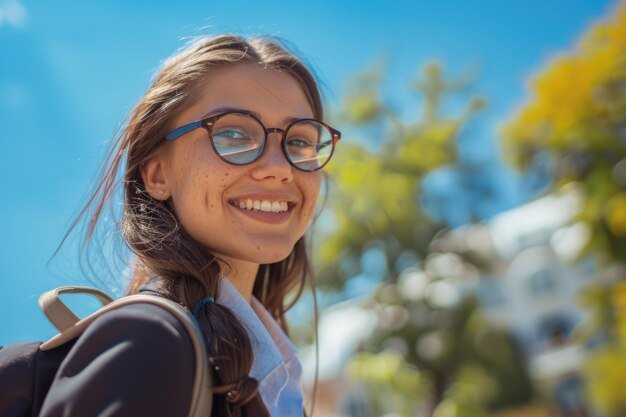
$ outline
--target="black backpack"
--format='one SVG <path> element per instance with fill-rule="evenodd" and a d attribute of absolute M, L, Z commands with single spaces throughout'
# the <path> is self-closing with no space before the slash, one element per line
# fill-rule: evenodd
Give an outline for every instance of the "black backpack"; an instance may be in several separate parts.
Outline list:
<path fill-rule="evenodd" d="M 189 417 L 210 416 L 212 398 L 205 346 L 202 340 L 201 332 L 191 314 L 180 305 L 164 297 L 146 294 L 138 294 L 124 297 L 114 301 L 106 294 L 98 289 L 88 287 L 68 286 L 59 288 L 43 293 L 39 299 L 40 306 L 51 323 L 61 332 L 46 342 L 18 342 L 0 348 L 0 416 L 5 417 L 32 417 L 38 415 L 51 384 L 60 365 L 78 338 L 94 320 L 107 312 L 123 306 L 138 303 L 146 303 L 153 304 L 165 309 L 178 318 L 188 332 L 193 345 L 196 368 L 194 376 L 194 385 Z M 64 293 L 88 294 L 97 297 L 103 304 L 102 308 L 83 319 L 78 318 L 59 296 Z"/>

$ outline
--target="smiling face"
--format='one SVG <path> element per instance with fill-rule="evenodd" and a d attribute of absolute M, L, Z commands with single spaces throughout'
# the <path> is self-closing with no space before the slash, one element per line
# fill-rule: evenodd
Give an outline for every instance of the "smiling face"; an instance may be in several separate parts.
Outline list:
<path fill-rule="evenodd" d="M 237 166 L 226 163 L 215 154 L 206 129 L 198 128 L 164 145 L 143 167 L 142 176 L 146 190 L 155 199 L 168 200 L 187 233 L 217 256 L 226 260 L 238 260 L 261 264 L 278 262 L 288 256 L 297 240 L 303 236 L 313 216 L 320 188 L 321 172 L 303 172 L 291 166 L 282 152 L 279 133 L 270 133 L 265 151 L 261 158 L 249 165 Z M 168 128 L 172 129 L 197 120 L 219 109 L 234 109 L 254 112 L 267 128 L 285 128 L 293 118 L 311 118 L 315 117 L 301 85 L 289 74 L 273 69 L 265 69 L 255 64 L 243 63 L 212 70 L 206 82 L 202 84 L 200 98 L 176 118 Z"/>

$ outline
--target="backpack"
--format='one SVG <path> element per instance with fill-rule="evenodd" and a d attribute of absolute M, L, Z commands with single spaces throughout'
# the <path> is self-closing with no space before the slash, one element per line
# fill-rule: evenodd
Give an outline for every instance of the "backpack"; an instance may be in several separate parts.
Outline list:
<path fill-rule="evenodd" d="M 188 332 L 193 346 L 196 367 L 194 375 L 192 398 L 189 417 L 205 417 L 210 415 L 212 401 L 206 351 L 201 332 L 192 315 L 180 305 L 173 301 L 161 296 L 145 294 L 137 294 L 124 297 L 114 301 L 105 293 L 95 288 L 74 286 L 65 286 L 43 293 L 39 299 L 39 305 L 47 317 L 60 333 L 45 342 L 23 342 L 13 343 L 5 347 L 0 347 L 0 415 L 14 417 L 29 417 L 38 415 L 57 370 L 75 342 L 85 330 L 95 319 L 112 310 L 135 303 L 147 303 L 159 306 L 174 315 L 183 325 Z M 73 293 L 93 295 L 102 302 L 103 307 L 81 320 L 59 297 L 62 293 Z"/>

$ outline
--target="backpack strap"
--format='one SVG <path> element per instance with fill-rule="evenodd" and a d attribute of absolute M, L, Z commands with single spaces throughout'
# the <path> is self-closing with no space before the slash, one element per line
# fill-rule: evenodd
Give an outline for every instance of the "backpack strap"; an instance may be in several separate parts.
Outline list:
<path fill-rule="evenodd" d="M 39 303 L 40 307 L 51 323 L 61 332 L 70 328 L 80 320 L 67 305 L 63 302 L 59 296 L 64 293 L 85 294 L 91 295 L 97 298 L 105 305 L 110 303 L 114 300 L 102 291 L 91 287 L 75 286 L 63 286 L 43 293 L 39 298 Z"/>
<path fill-rule="evenodd" d="M 51 316 L 58 322 L 58 317 L 63 317 L 62 323 L 69 326 L 40 346 L 40 350 L 50 350 L 80 336 L 91 323 L 107 312 L 130 304 L 145 303 L 156 305 L 166 310 L 175 316 L 183 325 L 189 335 L 195 355 L 195 368 L 192 397 L 189 417 L 205 417 L 211 415 L 212 397 L 210 376 L 208 370 L 206 349 L 201 330 L 192 315 L 181 305 L 167 298 L 159 296 L 146 294 L 137 294 L 124 297 L 114 301 L 105 302 L 111 298 L 101 291 L 88 287 L 62 287 L 43 294 L 40 299 L 40 305 L 56 327 L 57 323 L 52 320 Z M 79 319 L 59 297 L 59 295 L 66 292 L 91 294 L 99 298 L 105 306 L 83 319 Z M 45 295 L 46 302 L 41 302 Z M 55 306 L 50 310 L 50 305 Z M 74 316 L 77 321 L 72 321 Z M 71 315 L 67 314 L 68 310 Z"/>

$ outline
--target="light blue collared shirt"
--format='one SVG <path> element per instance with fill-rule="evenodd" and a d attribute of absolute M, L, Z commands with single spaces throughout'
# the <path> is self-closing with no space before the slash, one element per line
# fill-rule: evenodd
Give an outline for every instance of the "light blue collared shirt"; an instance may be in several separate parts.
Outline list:
<path fill-rule="evenodd" d="M 272 417 L 303 417 L 303 401 L 301 383 L 300 384 L 302 370 L 300 362 L 296 355 L 297 350 L 276 321 L 260 302 L 253 296 L 249 304 L 228 279 L 221 279 L 220 290 L 216 302 L 229 308 L 242 323 L 248 332 L 251 341 L 254 357 L 250 375 L 259 381 L 259 392 Z"/>

